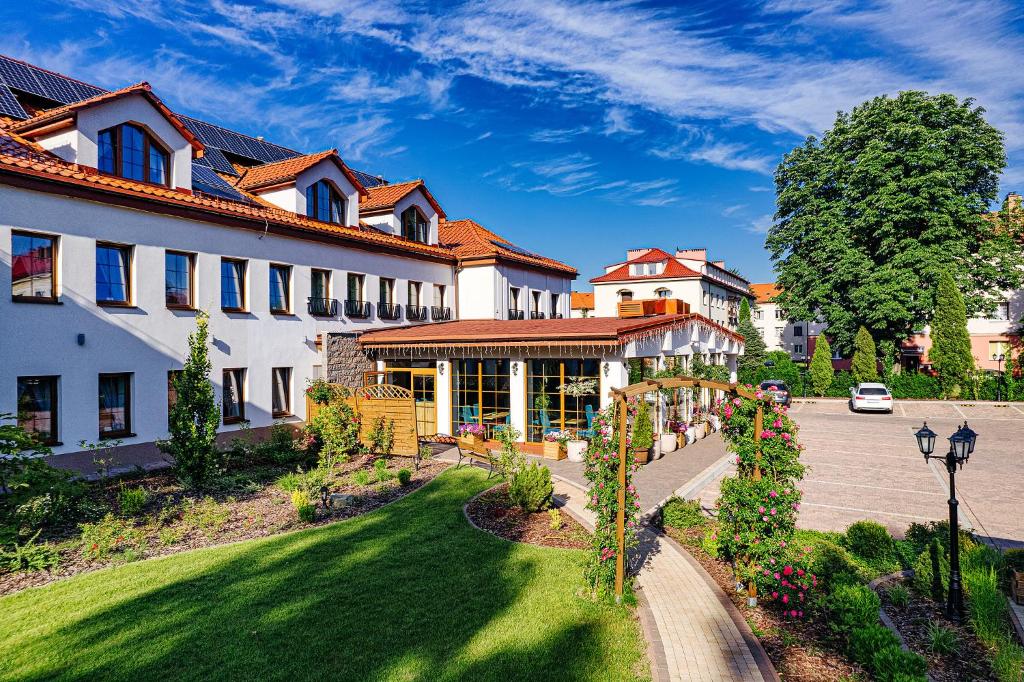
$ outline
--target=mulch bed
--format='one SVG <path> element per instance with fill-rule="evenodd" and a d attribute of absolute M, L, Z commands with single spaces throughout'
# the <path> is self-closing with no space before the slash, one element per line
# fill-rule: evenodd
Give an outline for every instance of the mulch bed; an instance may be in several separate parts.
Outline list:
<path fill-rule="evenodd" d="M 502 484 L 485 492 L 470 502 L 466 508 L 467 515 L 474 524 L 483 529 L 507 540 L 563 549 L 588 549 L 591 545 L 591 537 L 587 530 L 567 513 L 559 510 L 559 527 L 553 530 L 551 516 L 548 511 L 530 513 L 513 506 L 508 497 L 508 484 Z"/>
<path fill-rule="evenodd" d="M 929 674 L 936 682 L 973 681 L 994 681 L 998 679 L 991 669 L 986 649 L 967 626 L 957 627 L 945 618 L 944 606 L 920 595 L 911 589 L 909 584 L 904 584 L 908 588 L 910 599 L 905 607 L 896 607 L 888 597 L 886 588 L 898 584 L 895 580 L 884 585 L 879 591 L 884 611 L 893 621 L 909 648 L 927 658 Z M 927 629 L 930 621 L 956 630 L 957 642 L 953 653 L 943 656 L 929 652 Z"/>
<path fill-rule="evenodd" d="M 121 482 L 130 487 L 144 486 L 149 496 L 143 511 L 135 520 L 135 527 L 146 539 L 141 549 L 132 555 L 132 560 L 175 554 L 183 551 L 272 535 L 288 531 L 319 526 L 366 513 L 414 492 L 450 465 L 442 461 L 428 460 L 416 472 L 411 458 L 395 456 L 387 459 L 391 480 L 377 482 L 371 457 L 360 457 L 337 465 L 329 492 L 355 496 L 351 505 L 325 509 L 316 498 L 316 519 L 311 524 L 300 521 L 291 502 L 291 495 L 274 485 L 274 481 L 289 469 L 282 467 L 258 467 L 251 471 L 237 471 L 221 478 L 209 492 L 185 491 L 169 470 L 92 483 L 91 497 L 117 514 L 117 492 Z M 124 557 L 105 560 L 94 560 L 84 555 L 77 527 L 68 527 L 40 537 L 38 542 L 49 541 L 60 550 L 60 565 L 51 571 L 0 573 L 0 596 L 126 561 Z M 414 471 L 410 482 L 404 487 L 397 482 L 396 473 L 401 467 Z M 371 483 L 361 486 L 352 481 L 352 474 L 358 470 L 367 470 Z"/>
<path fill-rule="evenodd" d="M 811 617 L 801 620 L 785 618 L 770 608 L 761 606 L 751 609 L 746 606 L 746 594 L 737 594 L 731 566 L 706 554 L 699 545 L 705 531 L 699 528 L 684 530 L 666 528 L 665 533 L 688 548 L 690 553 L 713 578 L 739 609 L 764 648 L 775 669 L 784 681 L 835 682 L 871 678 L 860 667 L 845 658 L 842 652 L 841 643 L 835 639 L 826 623 Z"/>

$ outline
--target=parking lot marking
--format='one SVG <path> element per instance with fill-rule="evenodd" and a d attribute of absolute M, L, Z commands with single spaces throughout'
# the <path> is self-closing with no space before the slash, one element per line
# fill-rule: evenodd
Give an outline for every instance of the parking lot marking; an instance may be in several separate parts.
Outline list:
<path fill-rule="evenodd" d="M 967 416 L 960 408 L 956 403 L 950 403 L 953 407 L 960 415 L 962 417 L 967 420 Z"/>
<path fill-rule="evenodd" d="M 1018 407 L 1014 405 L 1010 405 L 1011 408 L 1021 414 L 1024 415 L 1024 411 L 1023 411 Z"/>
<path fill-rule="evenodd" d="M 898 407 L 902 417 L 907 417 L 907 415 L 904 407 L 903 404 L 898 402 L 896 405 Z"/>
<path fill-rule="evenodd" d="M 818 483 L 827 485 L 831 485 L 847 487 L 854 487 L 895 492 L 899 492 L 917 494 L 945 497 L 946 493 L 938 492 L 929 492 L 912 489 L 907 489 L 868 485 L 843 482 L 828 481 L 816 479 L 804 479 L 803 483 Z"/>
<path fill-rule="evenodd" d="M 837 510 L 854 512 L 867 515 L 865 518 L 870 518 L 874 515 L 894 516 L 898 517 L 929 521 L 937 519 L 939 517 L 929 517 L 870 509 L 859 508 L 831 505 L 816 503 L 802 503 L 801 507 L 816 507 Z"/>

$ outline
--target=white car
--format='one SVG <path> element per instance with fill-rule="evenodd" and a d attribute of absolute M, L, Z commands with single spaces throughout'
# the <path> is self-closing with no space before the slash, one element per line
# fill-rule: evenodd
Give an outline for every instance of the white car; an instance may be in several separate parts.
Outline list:
<path fill-rule="evenodd" d="M 851 411 L 881 411 L 889 413 L 893 413 L 894 399 L 885 385 L 880 383 L 861 383 L 851 389 L 850 407 Z"/>

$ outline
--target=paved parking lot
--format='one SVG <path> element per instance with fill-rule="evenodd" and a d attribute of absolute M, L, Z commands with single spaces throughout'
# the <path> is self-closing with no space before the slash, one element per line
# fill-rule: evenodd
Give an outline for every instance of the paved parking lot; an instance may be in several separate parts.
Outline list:
<path fill-rule="evenodd" d="M 1002 545 L 1024 546 L 1024 406 L 1012 405 L 897 401 L 894 415 L 849 412 L 846 400 L 817 400 L 794 403 L 790 413 L 800 426 L 800 441 L 807 446 L 802 460 L 810 467 L 803 482 L 804 498 L 799 522 L 802 527 L 839 531 L 858 519 L 871 518 L 879 521 L 899 535 L 911 522 L 944 519 L 948 517 L 948 476 L 943 465 L 937 462 L 926 464 L 912 435 L 925 419 L 940 438 L 936 451 L 965 419 L 978 434 L 976 452 L 956 477 L 962 520 Z M 702 491 L 701 498 L 712 503 L 717 494 L 717 483 Z"/>

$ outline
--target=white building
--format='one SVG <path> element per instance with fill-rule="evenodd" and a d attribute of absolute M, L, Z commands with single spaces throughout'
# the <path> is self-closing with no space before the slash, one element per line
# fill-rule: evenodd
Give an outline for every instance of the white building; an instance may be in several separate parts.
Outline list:
<path fill-rule="evenodd" d="M 717 323 L 734 328 L 738 321 L 740 299 L 750 297 L 748 281 L 726 269 L 724 261 L 708 261 L 706 249 L 677 250 L 673 255 L 655 247 L 628 250 L 626 260 L 605 267 L 605 274 L 590 280 L 594 287 L 594 315 L 601 317 L 618 316 L 619 304 L 625 301 L 661 299 L 676 299 L 688 304 L 690 312 L 700 314 Z"/>
<path fill-rule="evenodd" d="M 525 407 L 530 390 L 551 393 L 568 376 L 599 375 L 603 387 L 628 383 L 622 368 L 627 358 L 703 353 L 733 367 L 742 340 L 704 316 L 664 316 L 651 320 L 606 320 L 601 328 L 578 330 L 568 318 L 573 267 L 522 249 L 470 220 L 450 221 L 422 180 L 393 184 L 349 168 L 333 149 L 308 155 L 171 112 L 146 84 L 110 92 L 1 56 L 5 72 L 18 73 L 23 90 L 0 83 L 0 287 L 8 287 L 12 296 L 0 298 L 5 333 L 0 336 L 0 412 L 15 413 L 66 461 L 89 462 L 80 442 L 117 439 L 121 461 L 153 461 L 154 441 L 166 436 L 171 377 L 182 365 L 198 311 L 210 314 L 212 378 L 222 402 L 223 432 L 305 419 L 304 387 L 312 377 L 358 386 L 385 370 L 389 381 L 413 388 L 424 434 L 451 429 L 467 419 L 484 424 L 517 423 L 532 438 L 547 423 L 580 428 L 604 397 L 549 413 Z M 458 338 L 477 324 L 501 344 Z M 399 330 L 414 340 L 394 342 L 365 332 Z"/>
<path fill-rule="evenodd" d="M 755 298 L 755 306 L 751 307 L 752 322 L 761 334 L 768 351 L 785 350 L 795 362 L 808 359 L 814 351 L 813 340 L 825 330 L 825 325 L 817 322 L 799 321 L 789 321 L 774 300 L 779 291 L 774 283 L 754 283 L 749 286 Z M 839 359 L 838 354 L 834 353 L 833 358 Z"/>

